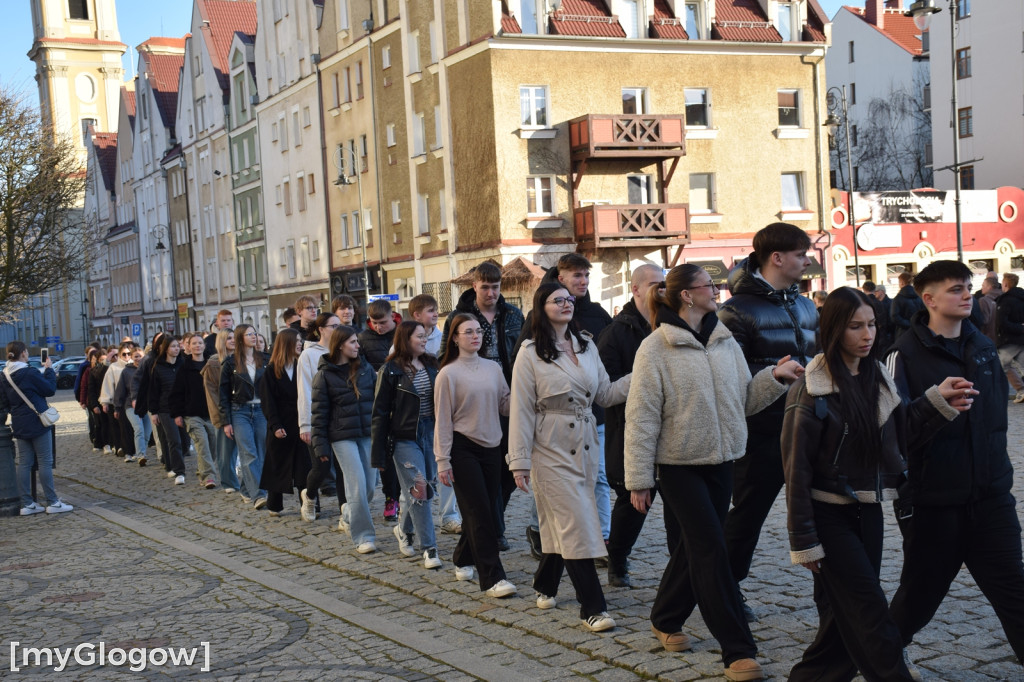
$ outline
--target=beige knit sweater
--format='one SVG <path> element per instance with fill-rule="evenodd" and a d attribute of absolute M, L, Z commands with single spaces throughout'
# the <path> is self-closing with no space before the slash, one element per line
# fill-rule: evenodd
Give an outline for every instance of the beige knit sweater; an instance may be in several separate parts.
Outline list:
<path fill-rule="evenodd" d="M 454 432 L 459 432 L 483 447 L 495 447 L 500 444 L 502 435 L 499 415 L 508 416 L 509 409 L 510 390 L 505 380 L 500 363 L 479 357 L 469 358 L 461 356 L 441 369 L 435 381 L 434 399 L 435 403 L 435 425 L 434 452 L 439 472 L 451 469 L 450 458 Z"/>

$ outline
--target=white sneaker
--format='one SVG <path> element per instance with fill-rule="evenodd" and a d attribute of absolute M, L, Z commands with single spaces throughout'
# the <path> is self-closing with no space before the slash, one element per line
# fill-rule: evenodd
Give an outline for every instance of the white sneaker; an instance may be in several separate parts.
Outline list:
<path fill-rule="evenodd" d="M 136 457 L 133 455 L 128 454 L 130 455 L 125 455 L 124 460 L 125 463 L 132 463 L 136 461 Z"/>
<path fill-rule="evenodd" d="M 408 557 L 416 556 L 416 551 L 413 545 L 413 535 L 404 533 L 401 528 L 401 525 L 396 525 L 393 531 L 399 543 L 399 549 L 402 554 Z"/>
<path fill-rule="evenodd" d="M 103 454 L 111 454 L 112 451 L 109 445 L 105 445 L 103 448 Z"/>
<path fill-rule="evenodd" d="M 515 586 L 508 581 L 503 579 L 484 592 L 487 596 L 497 598 L 505 598 L 516 594 L 517 590 Z"/>
<path fill-rule="evenodd" d="M 1015 396 L 1013 400 L 1013 403 L 1018 404 L 1024 402 L 1024 391 L 1019 391 Z"/>
<path fill-rule="evenodd" d="M 372 541 L 368 541 L 362 543 L 358 545 L 356 549 L 357 553 L 362 554 L 367 554 L 372 553 L 376 551 L 376 544 Z"/>
<path fill-rule="evenodd" d="M 31 504 L 21 508 L 20 511 L 20 516 L 27 516 L 45 512 L 46 508 L 33 501 Z"/>
<path fill-rule="evenodd" d="M 185 477 L 182 475 L 177 475 L 174 480 L 174 485 L 183 485 L 185 481 Z"/>
<path fill-rule="evenodd" d="M 166 473 L 166 477 L 169 478 L 174 478 L 178 475 L 172 470 L 173 471 L 167 471 Z"/>
<path fill-rule="evenodd" d="M 441 528 L 442 532 L 449 534 L 461 534 L 462 530 L 462 522 L 454 520 L 449 520 L 442 523 Z"/>
<path fill-rule="evenodd" d="M 537 593 L 536 604 L 539 609 L 546 610 L 555 608 L 557 605 L 557 599 L 553 596 L 547 596 Z"/>
<path fill-rule="evenodd" d="M 60 513 L 69 512 L 73 510 L 73 506 L 69 505 L 59 500 L 55 503 L 47 506 L 45 510 L 47 514 L 53 514 Z"/>
<path fill-rule="evenodd" d="M 236 492 L 236 489 L 232 488 L 228 487 L 230 488 L 225 488 L 224 487 L 223 492 L 227 494 L 231 494 Z"/>
<path fill-rule="evenodd" d="M 457 566 L 455 568 L 455 576 L 457 581 L 472 581 L 475 577 L 475 570 L 473 565 L 461 567 Z"/>
<path fill-rule="evenodd" d="M 309 522 L 314 522 L 316 518 L 315 501 L 308 497 L 305 489 L 300 491 L 301 508 L 300 515 L 303 520 Z"/>
<path fill-rule="evenodd" d="M 424 562 L 424 567 L 428 569 L 436 569 L 441 568 L 442 562 L 437 555 L 437 551 L 435 547 L 431 547 L 426 549 L 423 554 Z"/>
<path fill-rule="evenodd" d="M 615 628 L 615 622 L 606 611 L 582 620 L 583 627 L 591 632 L 600 632 L 610 630 Z"/>
<path fill-rule="evenodd" d="M 349 523 L 345 522 L 344 517 L 340 517 L 337 527 L 337 531 L 349 533 L 350 529 Z"/>

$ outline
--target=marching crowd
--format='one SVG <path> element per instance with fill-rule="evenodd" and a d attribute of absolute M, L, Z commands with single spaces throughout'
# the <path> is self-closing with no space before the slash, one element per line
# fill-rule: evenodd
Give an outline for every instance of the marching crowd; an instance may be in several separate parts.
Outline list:
<path fill-rule="evenodd" d="M 1024 297 L 1013 274 L 1004 278 L 1005 293 L 989 296 L 999 283 L 987 277 L 977 303 L 971 294 L 972 271 L 957 261 L 938 261 L 901 280 L 901 292 L 889 305 L 882 287 L 838 288 L 816 303 L 798 293 L 810 245 L 806 232 L 777 222 L 755 234 L 752 253 L 729 275 L 730 298 L 721 304 L 717 283 L 697 265 L 637 267 L 631 274 L 632 298 L 614 318 L 589 297 L 590 262 L 580 254 L 564 255 L 536 289 L 528 318 L 502 297 L 498 267 L 483 262 L 441 329 L 436 301 L 426 294 L 413 298 L 405 321 L 382 299 L 368 304 L 366 328 L 359 329 L 355 300 L 341 295 L 322 313 L 315 297 L 300 297 L 269 348 L 258 330 L 221 311 L 209 336 L 159 334 L 146 350 L 127 339 L 114 349 L 92 348 L 74 390 L 88 417 L 93 447 L 146 467 L 151 433 L 165 474 L 176 486 L 186 483 L 184 456 L 195 451 L 199 486 L 238 494 L 252 509 L 279 516 L 293 493 L 303 521 L 315 522 L 323 505 L 338 500 L 339 526 L 359 554 L 375 553 L 379 539 L 370 506 L 379 489 L 400 553 L 441 569 L 436 532 L 460 534 L 451 559 L 456 580 L 475 580 L 489 597 L 516 595 L 499 556 L 508 548 L 504 511 L 515 489 L 532 497 L 527 539 L 538 564 L 532 583 L 538 609 L 554 608 L 563 571 L 571 578 L 584 628 L 597 633 L 614 628 L 597 568 L 606 567 L 610 587 L 630 587 L 629 555 L 658 496 L 663 501 L 668 560 L 650 613 L 652 633 L 668 652 L 691 648 L 684 626 L 696 608 L 717 641 L 728 680 L 762 679 L 743 590 L 764 522 L 784 486 L 792 560 L 812 572 L 819 632 L 789 676 L 796 680 L 910 680 L 912 667 L 903 650 L 932 617 L 964 564 L 994 608 L 1018 660 L 1024 658 L 1024 566 L 1006 437 L 1008 376 L 1024 402 L 1019 360 L 1024 359 Z M 28 369 L 26 347 L 14 341 L 0 385 L 0 412 L 12 415 L 23 515 L 71 510 L 53 491 L 51 431 L 39 417 L 55 390 L 54 371 Z M 879 583 L 883 538 L 883 504 L 892 502 L 904 540 L 900 586 L 889 602 Z M 32 500 L 27 481 L 37 462 L 47 507 Z"/>

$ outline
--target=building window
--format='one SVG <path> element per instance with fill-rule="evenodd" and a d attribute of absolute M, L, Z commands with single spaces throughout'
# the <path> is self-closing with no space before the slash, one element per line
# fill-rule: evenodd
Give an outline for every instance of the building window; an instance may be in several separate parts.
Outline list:
<path fill-rule="evenodd" d="M 282 185 L 283 210 L 285 215 L 291 215 L 292 211 L 291 202 L 290 183 L 286 180 Z"/>
<path fill-rule="evenodd" d="M 348 103 L 352 101 L 350 78 L 351 71 L 351 67 L 345 67 L 343 71 L 343 95 L 344 97 L 343 102 Z"/>
<path fill-rule="evenodd" d="M 859 166 L 854 166 L 852 169 L 853 187 L 859 187 L 860 185 L 859 170 Z"/>
<path fill-rule="evenodd" d="M 971 190 L 975 189 L 975 179 L 974 166 L 972 165 L 960 166 L 960 188 L 963 190 Z"/>
<path fill-rule="evenodd" d="M 413 156 L 419 156 L 425 154 L 425 118 L 423 113 L 416 113 L 413 118 Z"/>
<path fill-rule="evenodd" d="M 969 17 L 971 12 L 970 7 L 970 0 L 957 0 L 956 7 L 956 18 L 959 19 Z"/>
<path fill-rule="evenodd" d="M 349 225 L 348 213 L 341 213 L 340 218 L 341 248 L 343 250 L 350 248 Z"/>
<path fill-rule="evenodd" d="M 799 90 L 786 90 L 779 90 L 777 94 L 778 114 L 778 120 L 779 126 L 786 127 L 800 127 Z"/>
<path fill-rule="evenodd" d="M 794 2 L 777 2 L 777 16 L 776 27 L 781 37 L 783 42 L 790 42 L 798 39 L 798 35 L 794 18 Z"/>
<path fill-rule="evenodd" d="M 689 210 L 691 214 L 703 213 L 703 214 L 716 212 L 714 201 L 714 176 L 710 173 L 693 173 L 689 175 Z"/>
<path fill-rule="evenodd" d="M 386 142 L 388 147 L 392 147 L 396 145 L 395 130 L 395 124 L 386 124 Z"/>
<path fill-rule="evenodd" d="M 351 229 L 351 246 L 355 247 L 360 246 L 362 237 L 361 232 L 361 223 L 362 225 L 361 214 L 357 211 L 352 212 Z"/>
<path fill-rule="evenodd" d="M 360 135 L 360 168 L 361 172 L 368 172 L 368 139 L 366 135 Z"/>
<path fill-rule="evenodd" d="M 959 137 L 962 138 L 973 136 L 973 111 L 972 107 L 966 107 L 958 110 L 958 127 Z"/>
<path fill-rule="evenodd" d="M 848 63 L 855 63 L 855 50 L 854 41 L 849 41 L 848 46 Z"/>
<path fill-rule="evenodd" d="M 619 22 L 625 33 L 626 38 L 636 39 L 640 37 L 640 22 L 638 14 L 638 4 L 637 0 L 619 0 L 619 7 L 622 9 L 619 13 Z"/>
<path fill-rule="evenodd" d="M 553 215 L 553 198 L 554 176 L 528 176 L 526 181 L 527 215 Z"/>
<path fill-rule="evenodd" d="M 547 86 L 520 86 L 521 121 L 522 127 L 537 128 L 543 128 L 547 126 Z"/>
<path fill-rule="evenodd" d="M 653 203 L 652 198 L 652 177 L 649 175 L 627 175 L 628 191 L 628 204 L 635 205 Z"/>
<path fill-rule="evenodd" d="M 850 87 L 850 104 L 856 104 L 856 84 L 851 82 Z"/>
<path fill-rule="evenodd" d="M 420 72 L 419 45 L 418 32 L 415 31 L 408 34 L 408 66 L 409 64 L 408 74 L 414 74 Z"/>
<path fill-rule="evenodd" d="M 640 115 L 648 113 L 646 104 L 647 96 L 647 92 L 646 88 L 639 88 L 632 87 L 628 88 L 622 88 L 622 92 L 623 114 Z"/>
<path fill-rule="evenodd" d="M 933 164 L 933 150 L 932 143 L 928 142 L 929 143 L 925 143 L 924 152 L 925 164 L 929 166 Z"/>
<path fill-rule="evenodd" d="M 296 271 L 295 248 L 294 240 L 289 240 L 286 242 L 285 253 L 285 263 L 287 267 L 288 277 L 293 280 L 296 276 Z"/>
<path fill-rule="evenodd" d="M 685 27 L 686 32 L 689 39 L 706 39 L 703 29 L 703 25 L 701 11 L 701 6 L 699 2 L 686 2 L 684 11 Z"/>
<path fill-rule="evenodd" d="M 850 138 L 851 146 L 856 147 L 858 143 L 858 130 L 856 125 L 852 125 L 850 128 Z"/>
<path fill-rule="evenodd" d="M 801 211 L 805 209 L 802 172 L 791 172 L 789 173 L 782 173 L 781 180 L 782 210 L 787 211 Z"/>
<path fill-rule="evenodd" d="M 397 224 L 401 222 L 400 202 L 396 200 L 391 202 L 391 207 L 392 223 Z"/>
<path fill-rule="evenodd" d="M 68 4 L 69 10 L 69 18 L 73 20 L 89 20 L 88 9 L 88 0 L 69 0 Z"/>
<path fill-rule="evenodd" d="M 956 50 L 956 62 L 957 78 L 960 79 L 971 77 L 971 47 L 967 47 Z"/>
<path fill-rule="evenodd" d="M 419 227 L 419 235 L 427 235 L 430 233 L 429 214 L 429 197 L 425 194 L 419 194 L 417 201 L 417 212 Z"/>
<path fill-rule="evenodd" d="M 302 130 L 300 124 L 300 118 L 298 110 L 292 112 L 293 142 L 294 146 L 300 146 L 302 143 Z"/>
<path fill-rule="evenodd" d="M 710 126 L 710 113 L 709 90 L 701 88 L 686 88 L 684 91 L 686 115 L 686 127 L 700 127 L 705 128 Z"/>
<path fill-rule="evenodd" d="M 381 69 L 387 69 L 391 67 L 391 50 L 390 46 L 383 46 L 381 53 Z"/>
<path fill-rule="evenodd" d="M 306 210 L 306 196 L 305 179 L 303 175 L 296 178 L 297 186 L 297 207 L 300 212 Z"/>
<path fill-rule="evenodd" d="M 923 86 L 922 93 L 923 107 L 926 111 L 931 109 L 931 93 L 930 84 Z"/>
<path fill-rule="evenodd" d="M 363 87 L 363 65 L 361 59 L 356 65 L 355 81 L 356 91 L 356 99 L 359 100 L 363 99 L 364 94 Z"/>

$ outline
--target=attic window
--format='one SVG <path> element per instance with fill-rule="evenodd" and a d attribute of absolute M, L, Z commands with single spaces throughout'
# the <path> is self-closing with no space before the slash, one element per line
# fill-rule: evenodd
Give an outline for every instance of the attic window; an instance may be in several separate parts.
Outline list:
<path fill-rule="evenodd" d="M 88 0 L 69 0 L 68 4 L 69 12 L 69 18 L 73 20 L 89 20 L 88 9 Z"/>

